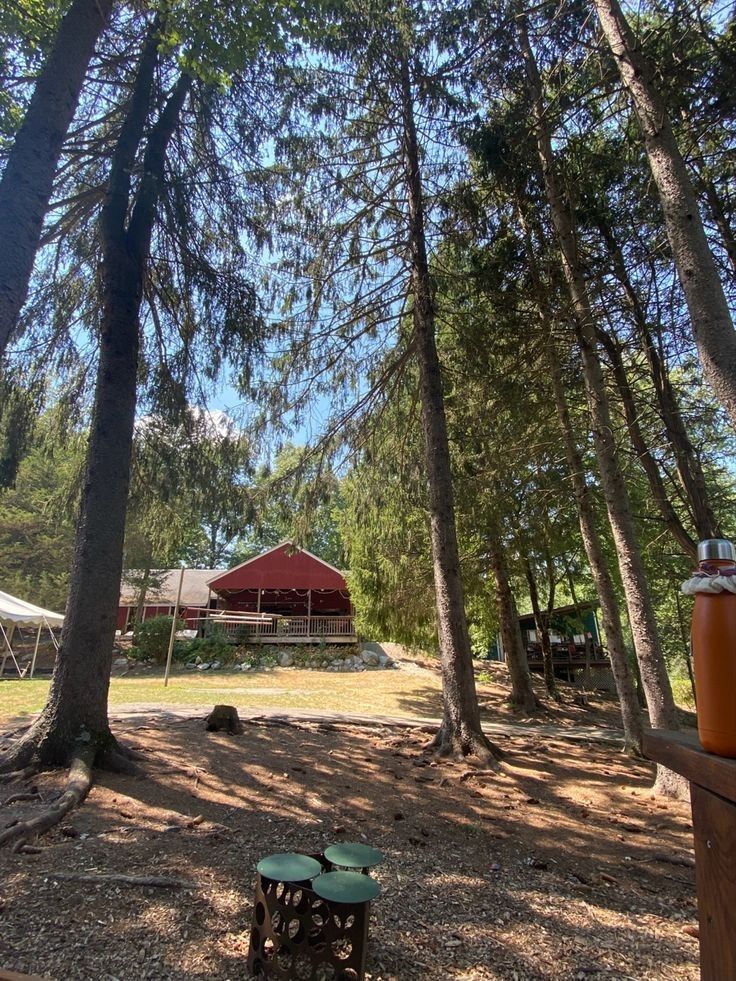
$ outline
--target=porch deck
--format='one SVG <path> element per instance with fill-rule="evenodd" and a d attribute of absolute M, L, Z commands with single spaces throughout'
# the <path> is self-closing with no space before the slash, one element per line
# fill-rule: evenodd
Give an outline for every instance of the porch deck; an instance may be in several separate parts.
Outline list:
<path fill-rule="evenodd" d="M 230 643 L 297 644 L 316 644 L 320 643 L 347 644 L 357 642 L 357 635 L 354 628 L 354 618 L 348 615 L 334 616 L 281 616 L 265 614 L 212 616 L 205 622 L 205 632 L 216 624 Z"/>
<path fill-rule="evenodd" d="M 574 653 L 567 644 L 552 644 L 552 658 L 554 671 L 557 676 L 572 682 L 576 672 L 586 668 L 586 652 L 584 644 L 575 644 Z M 544 669 L 543 662 L 543 657 L 540 645 L 532 643 L 527 646 L 527 657 L 530 670 L 541 673 Z M 588 665 L 592 669 L 610 668 L 610 661 L 606 652 L 600 645 L 596 645 L 590 653 Z"/>

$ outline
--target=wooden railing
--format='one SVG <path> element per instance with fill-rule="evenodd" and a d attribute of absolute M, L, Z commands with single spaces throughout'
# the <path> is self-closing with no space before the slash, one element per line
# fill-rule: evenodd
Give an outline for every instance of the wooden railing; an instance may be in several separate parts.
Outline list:
<path fill-rule="evenodd" d="M 302 638 L 306 641 L 313 639 L 338 640 L 355 638 L 354 625 L 354 617 L 347 616 L 311 616 L 278 617 L 258 623 L 238 622 L 235 618 L 229 621 L 226 616 L 221 619 L 217 615 L 205 623 L 205 632 L 212 630 L 215 624 L 228 640 L 234 643 L 273 642 Z"/>
<path fill-rule="evenodd" d="M 565 645 L 556 645 L 552 644 L 552 660 L 555 665 L 572 665 L 584 667 L 586 660 L 586 653 L 583 645 L 576 645 L 574 653 Z M 608 665 L 608 654 L 599 644 L 590 653 L 590 662 L 592 666 Z M 544 661 L 540 645 L 531 643 L 527 648 L 527 658 L 530 663 L 535 665 Z"/>

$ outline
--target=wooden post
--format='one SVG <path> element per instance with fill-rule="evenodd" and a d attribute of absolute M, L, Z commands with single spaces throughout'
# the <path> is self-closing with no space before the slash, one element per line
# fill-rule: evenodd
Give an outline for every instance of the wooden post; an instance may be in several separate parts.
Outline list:
<path fill-rule="evenodd" d="M 29 678 L 32 679 L 34 674 L 35 666 L 39 647 L 40 639 L 42 628 L 42 624 L 39 624 L 35 644 L 31 665 Z"/>
<path fill-rule="evenodd" d="M 312 593 L 311 589 L 308 589 L 307 598 L 307 631 L 306 629 L 307 636 L 311 636 L 311 611 Z"/>
<path fill-rule="evenodd" d="M 699 928 L 701 981 L 721 981 L 736 977 L 736 937 L 733 914 L 736 904 L 736 760 L 721 757 L 705 752 L 701 747 L 694 733 L 659 730 L 644 730 L 643 749 L 647 757 L 686 777 L 690 782 L 695 854 Z"/>
<path fill-rule="evenodd" d="M 212 589 L 208 583 L 208 592 L 205 618 L 200 623 L 200 627 L 198 631 L 198 635 L 201 632 L 202 637 L 206 636 L 208 622 L 211 615 L 211 609 Z"/>
<path fill-rule="evenodd" d="M 164 680 L 164 687 L 168 686 L 169 673 L 172 659 L 179 605 L 182 591 L 185 568 L 186 567 L 182 566 L 179 580 L 177 596 L 174 612 L 167 656 Z"/>
<path fill-rule="evenodd" d="M 261 601 L 262 591 L 260 586 L 257 591 L 257 614 L 260 614 L 261 608 Z M 255 633 L 257 638 L 260 638 L 261 628 L 260 619 L 255 626 Z"/>

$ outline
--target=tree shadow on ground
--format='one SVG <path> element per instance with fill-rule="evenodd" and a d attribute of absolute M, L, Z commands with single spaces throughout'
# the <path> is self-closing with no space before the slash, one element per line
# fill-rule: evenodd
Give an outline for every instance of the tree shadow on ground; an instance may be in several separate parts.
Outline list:
<path fill-rule="evenodd" d="M 335 840 L 369 841 L 387 856 L 376 874 L 385 891 L 373 905 L 368 967 L 371 979 L 566 979 L 575 977 L 696 979 L 696 944 L 681 928 L 694 920 L 692 869 L 659 862 L 662 852 L 687 858 L 691 842 L 686 808 L 652 799 L 644 788 L 653 776 L 650 764 L 632 762 L 609 748 L 546 743 L 538 737 L 505 740 L 509 755 L 499 775 L 467 775 L 467 764 L 433 760 L 422 751 L 427 733 L 379 727 L 370 730 L 316 723 L 246 725 L 242 736 L 204 733 L 201 720 L 176 721 L 170 718 L 123 727 L 122 737 L 142 750 L 147 777 L 140 779 L 103 774 L 84 806 L 72 814 L 67 827 L 45 835 L 39 855 L 2 854 L 4 967 L 73 979 L 225 979 L 245 976 L 256 861 L 276 851 L 320 852 Z M 166 875 L 195 882 L 194 890 L 128 889 L 52 879 L 60 870 Z M 57 775 L 42 776 L 38 788 L 47 795 L 60 783 Z"/>

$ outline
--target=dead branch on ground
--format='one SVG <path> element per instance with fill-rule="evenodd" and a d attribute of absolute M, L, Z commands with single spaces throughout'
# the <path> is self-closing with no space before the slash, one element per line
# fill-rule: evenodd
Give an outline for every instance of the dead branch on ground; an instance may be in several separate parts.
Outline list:
<path fill-rule="evenodd" d="M 109 884 L 139 887 L 198 889 L 197 884 L 187 880 L 182 880 L 160 876 L 133 876 L 121 874 L 105 873 L 94 874 L 90 873 L 75 873 L 47 873 L 48 877 L 62 881 L 70 881 L 97 884 Z"/>

